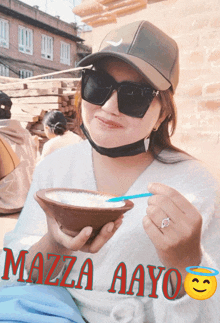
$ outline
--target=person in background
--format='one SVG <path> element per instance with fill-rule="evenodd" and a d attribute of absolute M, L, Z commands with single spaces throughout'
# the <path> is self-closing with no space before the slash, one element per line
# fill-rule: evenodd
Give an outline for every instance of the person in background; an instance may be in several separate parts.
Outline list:
<path fill-rule="evenodd" d="M 47 155 L 51 154 L 52 152 L 65 146 L 77 143 L 82 140 L 81 137 L 74 133 L 68 130 L 67 129 L 67 123 L 66 119 L 62 113 L 62 112 L 54 110 L 55 111 L 51 111 L 46 114 L 43 120 L 44 127 L 44 131 L 49 141 L 44 144 L 41 156 L 39 160 L 39 162 L 44 159 Z"/>
<path fill-rule="evenodd" d="M 7 145 L 4 147 L 10 147 L 11 151 L 10 155 L 12 158 L 12 151 L 14 156 L 12 160 L 16 157 L 18 161 L 8 173 L 6 169 L 3 169 L 7 172 L 1 176 L 0 183 L 0 215 L 3 215 L 20 212 L 24 204 L 31 183 L 32 177 L 36 162 L 37 152 L 37 147 L 30 133 L 22 127 L 19 121 L 15 120 L 11 120 L 11 111 L 12 101 L 4 92 L 0 91 L 0 138 L 2 143 Z M 1 154 L 1 164 L 7 165 L 9 161 L 3 161 L 3 158 L 7 158 L 5 154 Z"/>

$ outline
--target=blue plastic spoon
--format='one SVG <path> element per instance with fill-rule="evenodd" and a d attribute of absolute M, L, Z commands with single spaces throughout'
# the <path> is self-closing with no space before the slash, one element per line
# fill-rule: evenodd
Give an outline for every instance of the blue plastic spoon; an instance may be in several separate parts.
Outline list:
<path fill-rule="evenodd" d="M 132 199 L 137 198 L 148 197 L 154 195 L 151 193 L 142 193 L 144 194 L 140 194 L 128 196 L 123 196 L 112 198 L 107 200 L 107 202 L 118 202 L 124 200 Z"/>

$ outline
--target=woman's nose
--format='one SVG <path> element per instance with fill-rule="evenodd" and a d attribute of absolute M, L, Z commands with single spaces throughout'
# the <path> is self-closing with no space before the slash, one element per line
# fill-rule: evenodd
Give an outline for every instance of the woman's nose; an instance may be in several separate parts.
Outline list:
<path fill-rule="evenodd" d="M 118 106 L 118 98 L 117 91 L 114 91 L 110 97 L 105 103 L 106 104 L 102 105 L 102 108 L 105 112 L 117 115 L 119 115 L 120 111 L 119 113 Z"/>

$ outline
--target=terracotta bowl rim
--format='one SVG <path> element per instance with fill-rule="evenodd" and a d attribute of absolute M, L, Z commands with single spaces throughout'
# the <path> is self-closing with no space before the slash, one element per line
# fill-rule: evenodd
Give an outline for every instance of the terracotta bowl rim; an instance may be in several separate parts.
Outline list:
<path fill-rule="evenodd" d="M 117 207 L 108 207 L 110 208 L 102 207 L 104 208 L 98 207 L 97 208 L 91 207 L 75 206 L 71 204 L 67 204 L 53 200 L 45 196 L 45 193 L 48 192 L 57 191 L 57 190 L 61 191 L 80 192 L 93 194 L 98 195 L 107 195 L 111 198 L 115 197 L 117 196 L 113 195 L 107 193 L 94 191 L 92 190 L 77 189 L 71 188 L 62 188 L 56 187 L 58 188 L 51 188 L 41 189 L 39 190 L 35 193 L 37 197 L 51 204 L 60 206 L 64 208 L 71 209 L 92 211 L 99 211 L 103 212 L 116 211 L 122 210 L 123 211 L 132 209 L 134 207 L 134 203 L 132 201 L 128 200 L 123 200 L 124 204 L 123 206 Z"/>

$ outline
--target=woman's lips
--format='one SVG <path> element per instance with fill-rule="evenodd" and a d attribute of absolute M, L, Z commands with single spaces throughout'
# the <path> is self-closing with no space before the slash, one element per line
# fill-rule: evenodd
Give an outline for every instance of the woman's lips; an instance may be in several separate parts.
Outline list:
<path fill-rule="evenodd" d="M 104 118 L 104 117 L 97 116 L 94 118 L 97 118 L 99 122 L 107 127 L 112 128 L 123 128 L 123 127 L 120 123 L 113 121 L 109 119 Z"/>

